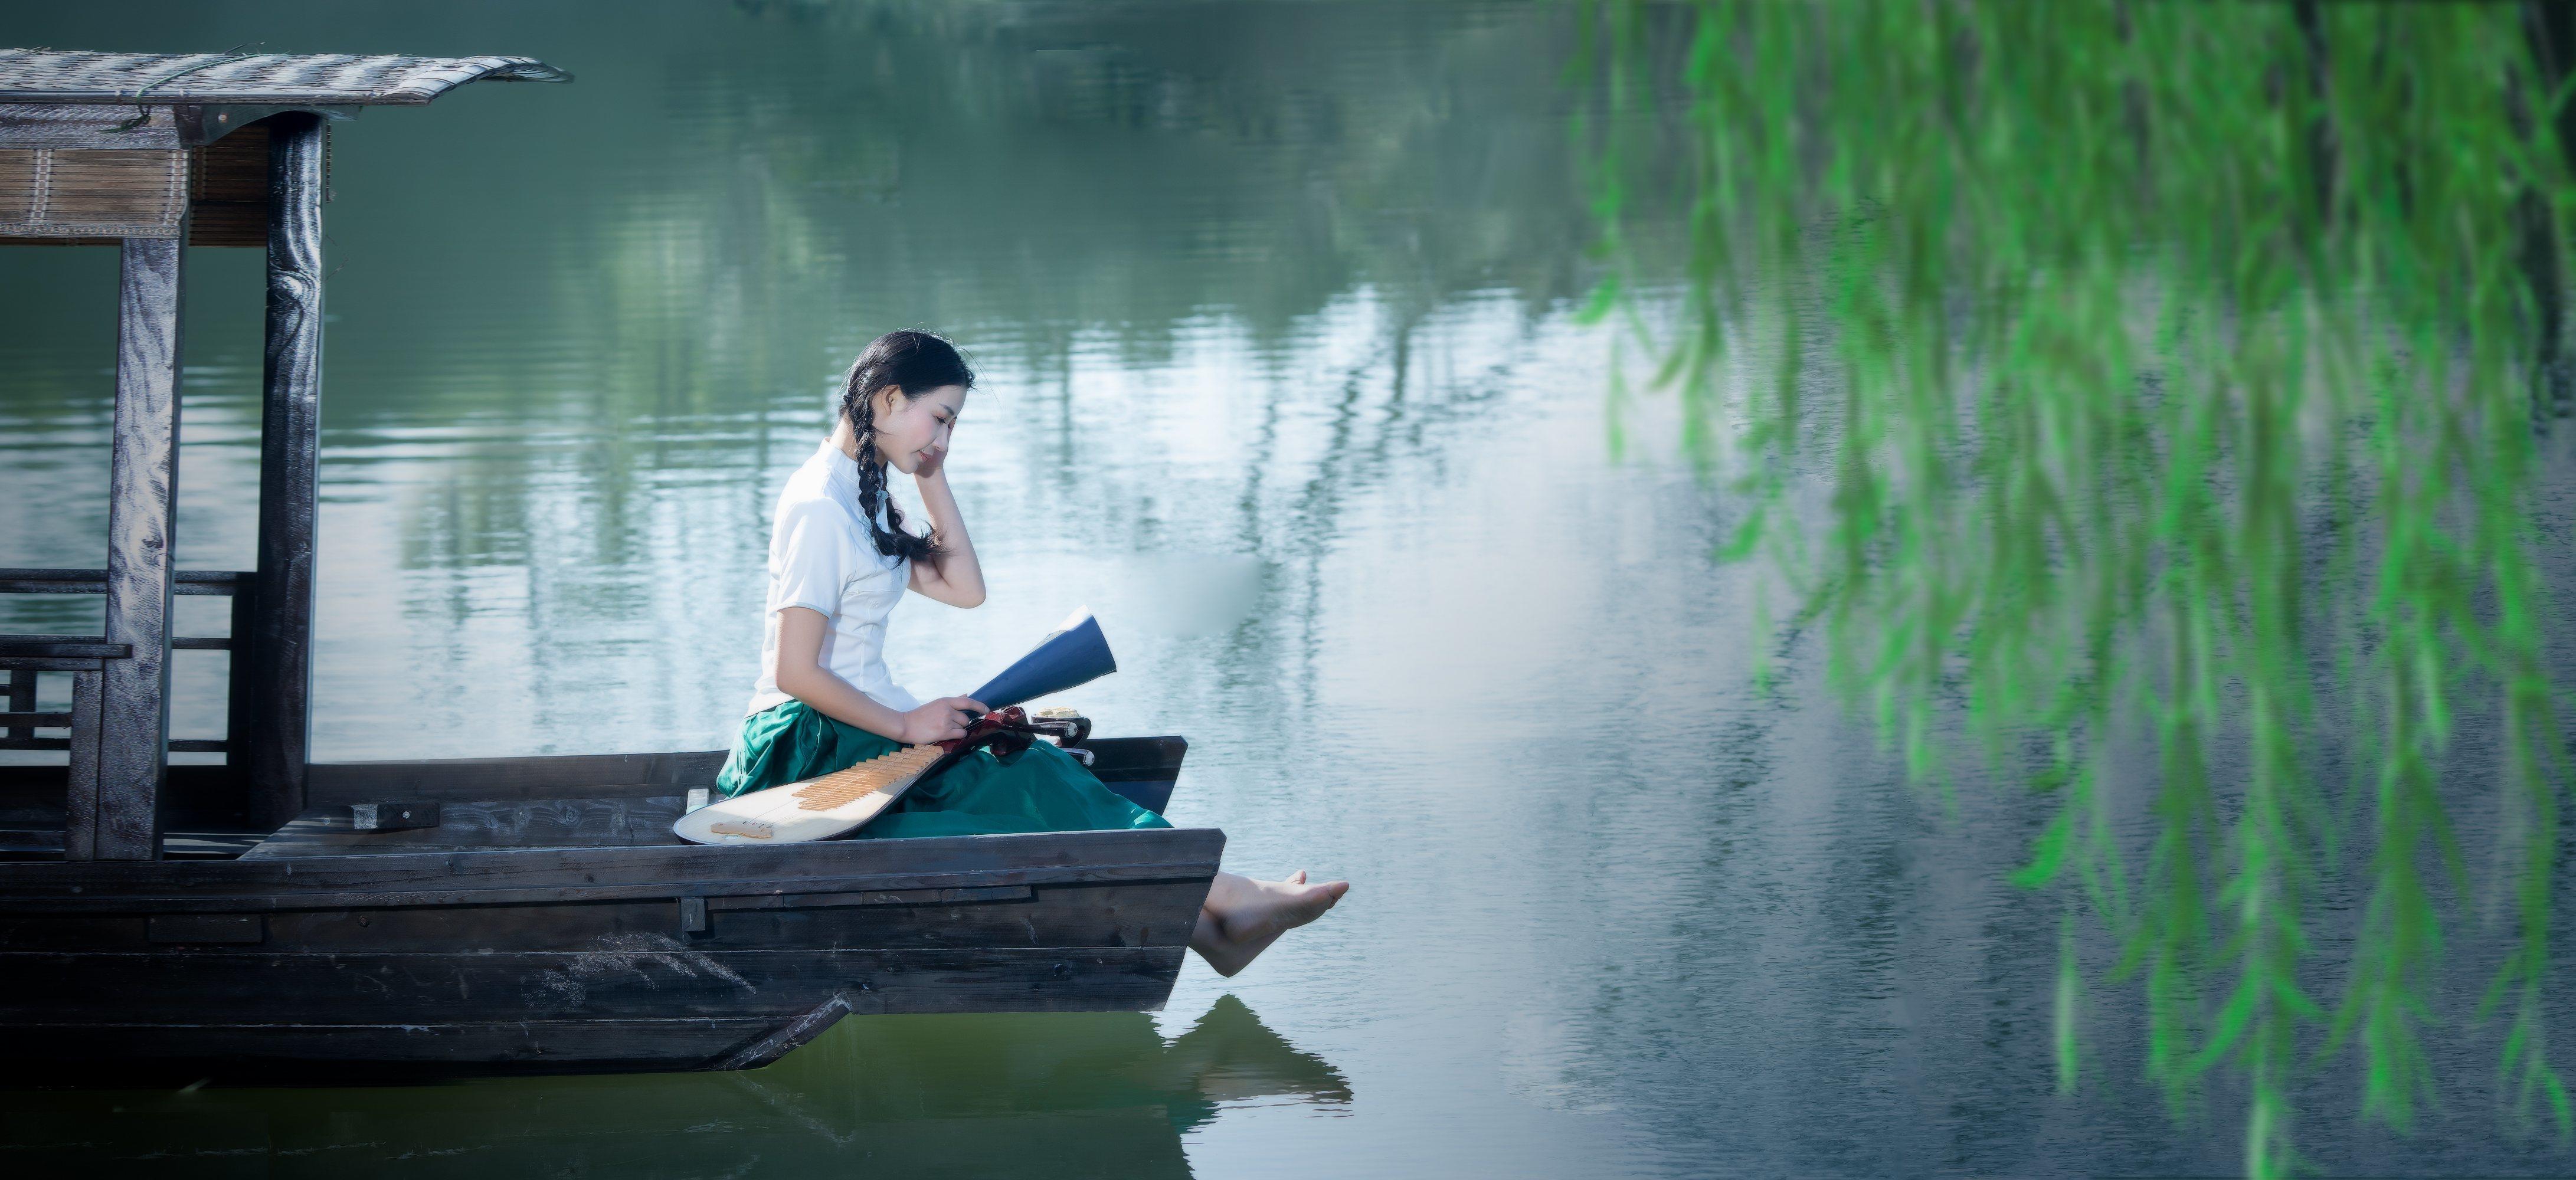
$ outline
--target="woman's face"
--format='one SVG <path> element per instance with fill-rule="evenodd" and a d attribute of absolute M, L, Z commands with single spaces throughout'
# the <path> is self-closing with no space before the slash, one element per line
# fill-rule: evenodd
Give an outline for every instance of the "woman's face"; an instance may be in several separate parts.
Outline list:
<path fill-rule="evenodd" d="M 892 386 L 875 393 L 874 423 L 878 453 L 896 470 L 906 474 L 936 474 L 950 445 L 955 421 L 962 408 L 967 392 L 963 385 L 940 386 L 919 397 L 908 397 Z"/>

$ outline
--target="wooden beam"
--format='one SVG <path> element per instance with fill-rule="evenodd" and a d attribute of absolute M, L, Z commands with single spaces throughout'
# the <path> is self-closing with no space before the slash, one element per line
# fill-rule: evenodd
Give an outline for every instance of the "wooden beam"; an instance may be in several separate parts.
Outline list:
<path fill-rule="evenodd" d="M 311 649 L 315 578 L 319 411 L 323 314 L 321 228 L 326 130 L 320 116 L 297 111 L 268 119 L 269 171 L 267 250 L 267 302 L 256 608 L 248 649 L 251 670 L 248 686 L 256 701 L 247 731 L 232 735 L 249 793 L 249 816 L 254 826 L 282 826 L 304 809 L 309 751 Z"/>
<path fill-rule="evenodd" d="M 17 658 L 104 659 L 128 659 L 133 653 L 133 645 L 125 643 L 112 643 L 101 637 L 57 635 L 0 635 L 0 656 Z"/>
<path fill-rule="evenodd" d="M 26 568 L 0 567 L 0 594 L 101 594 L 105 593 L 106 571 L 96 569 Z M 173 592 L 180 595 L 226 596 L 249 594 L 253 588 L 253 575 L 243 571 L 180 570 L 175 573 Z"/>
<path fill-rule="evenodd" d="M 111 860 L 150 860 L 158 854 L 158 807 L 165 774 L 168 733 L 169 623 L 173 582 L 172 547 L 177 481 L 183 237 L 127 240 L 122 249 L 119 346 L 110 476 L 110 522 L 104 640 L 131 645 L 131 656 L 107 661 L 101 675 L 94 857 Z"/>
<path fill-rule="evenodd" d="M 138 112 L 133 105 L 34 103 L 0 103 L 0 149 L 169 150 L 186 146 L 174 108 L 156 105 L 148 108 L 141 123 L 128 127 Z"/>
<path fill-rule="evenodd" d="M 0 646 L 0 669 L 39 671 L 96 672 L 100 670 L 104 658 L 95 656 L 82 657 L 29 656 L 9 654 L 4 646 Z M 0 778 L 5 778 L 12 768 L 0 763 Z M 124 658 L 127 652 L 118 652 L 114 658 Z"/>
<path fill-rule="evenodd" d="M 1175 828 L 799 843 L 779 847 L 719 846 L 506 849 L 237 860 L 220 863 L 0 863 L 0 910 L 14 917 L 55 912 L 260 912 L 349 906 L 450 906 L 888 890 L 1067 884 L 1124 884 L 1209 878 L 1217 871 L 1226 837 L 1220 830 Z"/>

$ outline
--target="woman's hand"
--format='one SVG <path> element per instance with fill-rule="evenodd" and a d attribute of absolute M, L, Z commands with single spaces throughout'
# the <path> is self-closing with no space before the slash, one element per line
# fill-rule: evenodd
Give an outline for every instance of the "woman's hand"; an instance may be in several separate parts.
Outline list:
<path fill-rule="evenodd" d="M 945 551 L 936 561 L 916 561 L 910 567 L 909 588 L 942 603 L 963 608 L 974 608 L 985 600 L 985 589 L 979 561 L 950 487 L 943 473 L 947 447 L 941 446 L 920 461 L 914 472 L 922 503 L 934 527 L 936 539 Z"/>
<path fill-rule="evenodd" d="M 932 701 L 902 714 L 901 732 L 894 737 L 907 745 L 924 745 L 964 736 L 966 723 L 988 712 L 979 702 L 967 697 L 949 697 Z"/>

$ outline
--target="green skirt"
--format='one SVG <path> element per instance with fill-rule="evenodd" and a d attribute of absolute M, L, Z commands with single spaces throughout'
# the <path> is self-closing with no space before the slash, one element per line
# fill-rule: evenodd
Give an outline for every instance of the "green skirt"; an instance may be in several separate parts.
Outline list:
<path fill-rule="evenodd" d="M 1168 821 L 1112 792 L 1071 756 L 1047 742 L 1036 741 L 1022 752 L 1002 758 L 978 749 L 936 777 L 914 785 L 889 809 L 854 834 L 862 839 L 1169 827 Z M 899 749 L 900 743 L 839 721 L 792 700 L 747 717 L 715 784 L 721 796 L 730 797 L 831 773 Z"/>

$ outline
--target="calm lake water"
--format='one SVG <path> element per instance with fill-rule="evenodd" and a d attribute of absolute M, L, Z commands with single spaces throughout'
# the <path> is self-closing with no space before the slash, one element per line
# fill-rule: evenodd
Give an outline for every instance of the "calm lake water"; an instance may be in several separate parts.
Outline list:
<path fill-rule="evenodd" d="M 484 85 L 337 126 L 329 231 L 317 757 L 355 759 L 715 748 L 729 737 L 756 671 L 768 504 L 825 429 L 834 375 L 877 332 L 926 325 L 965 343 L 983 374 L 949 464 L 992 585 L 984 609 L 905 604 L 889 657 L 921 694 L 965 691 L 1082 603 L 1104 620 L 1123 671 L 1072 696 L 1110 733 L 1185 733 L 1194 745 L 1170 818 L 1227 830 L 1231 868 L 1352 877 L 1345 905 L 1230 981 L 1192 960 L 1162 1014 L 856 1019 L 756 1074 L 489 1082 L 414 1089 L 0 1094 L 0 1168 L 137 1167 L 226 1175 L 1676 1176 L 1718 1174 L 2232 1174 L 2240 1165 L 2239 1099 L 2222 1083 L 2175 1118 L 2141 1080 L 2134 984 L 2088 995 L 2082 1085 L 2058 1096 L 2048 1034 L 2060 899 L 2004 885 L 2044 812 L 2007 790 L 1920 791 L 1823 695 L 1814 651 L 1788 647 L 1779 693 L 1751 691 L 1752 584 L 1708 560 L 1726 505 L 1676 457 L 1671 405 L 1607 407 L 1608 339 L 1573 323 L 1590 233 L 1559 82 L 1573 24 L 1560 7 L 1486 5 L 773 3 L 125 4 L 13 11 L 0 41 L 65 48 L 530 54 L 574 71 L 574 86 Z M 0 268 L 0 565 L 101 565 L 116 259 L 110 250 L 14 250 Z M 252 564 L 260 314 L 257 254 L 203 249 L 191 255 L 179 560 L 191 569 Z M 2492 1024 L 2435 1030 L 2445 1101 L 2409 1138 L 2362 1126 L 2348 1060 L 2306 1074 L 2299 1138 L 2318 1171 L 2377 1174 L 2576 1173 L 2568 1143 L 2497 1112 Z M 180 736 L 221 734 L 220 655 L 178 657 Z M 0 600 L 8 630 L 94 629 L 83 599 Z M 2454 937 L 2472 994 L 2504 915 L 2478 910 Z M 2560 438 L 2543 528 L 2565 535 L 2573 481 Z M 221 634 L 216 599 L 180 599 L 186 631 Z M 2553 1016 L 2561 1061 L 2576 1062 L 2576 1022 L 2562 986 Z"/>

